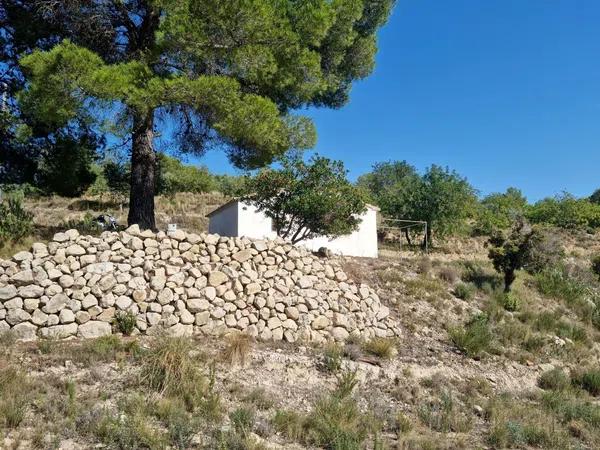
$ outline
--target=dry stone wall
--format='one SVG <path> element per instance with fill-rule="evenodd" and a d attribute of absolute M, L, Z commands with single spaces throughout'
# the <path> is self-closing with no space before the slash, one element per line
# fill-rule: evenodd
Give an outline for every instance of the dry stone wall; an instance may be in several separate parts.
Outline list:
<path fill-rule="evenodd" d="M 171 233 L 142 231 L 135 225 L 122 232 L 104 232 L 100 237 L 84 236 L 73 230 L 57 233 L 51 242 L 33 244 L 31 250 L 18 253 L 10 260 L 0 260 L 0 332 L 12 330 L 19 340 L 33 340 L 37 338 L 97 337 L 115 332 L 115 318 L 119 311 L 130 311 L 136 318 L 135 333 L 151 334 L 165 332 L 175 335 L 216 334 L 238 329 L 263 340 L 311 341 L 346 340 L 352 333 L 368 339 L 374 336 L 395 336 L 399 329 L 371 287 L 350 283 L 336 259 L 320 259 L 307 251 L 280 240 L 252 240 L 245 238 L 230 238 L 207 234 L 189 234 L 179 230 Z"/>

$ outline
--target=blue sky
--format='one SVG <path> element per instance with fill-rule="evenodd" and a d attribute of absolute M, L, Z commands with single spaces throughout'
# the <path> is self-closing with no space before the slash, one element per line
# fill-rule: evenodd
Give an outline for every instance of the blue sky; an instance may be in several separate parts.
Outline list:
<path fill-rule="evenodd" d="M 368 171 L 375 161 L 406 160 L 421 170 L 433 163 L 453 168 L 465 176 L 483 194 L 504 190 L 510 186 L 520 187 L 531 202 L 566 190 L 578 196 L 587 196 L 600 185 L 600 0 L 399 0 L 389 24 L 380 32 L 376 71 L 367 79 L 355 84 L 349 104 L 339 110 L 310 110 L 320 136 L 315 151 L 323 155 L 344 161 L 352 179 Z M 198 161 L 216 172 L 234 173 L 223 155 L 214 151 Z"/>

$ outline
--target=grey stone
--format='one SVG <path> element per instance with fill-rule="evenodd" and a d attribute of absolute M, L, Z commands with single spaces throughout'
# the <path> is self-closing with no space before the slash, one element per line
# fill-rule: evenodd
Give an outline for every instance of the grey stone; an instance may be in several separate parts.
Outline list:
<path fill-rule="evenodd" d="M 5 300 L 9 300 L 17 296 L 17 290 L 15 286 L 13 285 L 7 285 L 3 287 L 0 287 L 0 300 L 5 301 Z"/>
<path fill-rule="evenodd" d="M 110 324 L 106 322 L 100 321 L 89 321 L 79 326 L 78 331 L 78 335 L 79 337 L 88 339 L 101 337 L 103 336 L 110 335 L 112 332 Z"/>
<path fill-rule="evenodd" d="M 229 279 L 226 274 L 220 271 L 214 271 L 209 274 L 208 279 L 208 284 L 211 286 L 216 287 L 227 282 Z"/>

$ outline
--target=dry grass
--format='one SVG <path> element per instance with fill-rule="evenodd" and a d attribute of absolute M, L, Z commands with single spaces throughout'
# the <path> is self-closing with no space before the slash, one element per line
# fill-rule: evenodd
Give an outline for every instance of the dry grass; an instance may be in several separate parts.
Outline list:
<path fill-rule="evenodd" d="M 88 214 L 94 216 L 105 213 L 112 214 L 122 226 L 127 223 L 128 206 L 127 202 L 120 202 L 109 196 L 97 197 L 68 198 L 57 196 L 27 198 L 24 205 L 34 213 L 34 222 L 40 238 L 50 235 L 60 228 L 62 224 L 80 222 Z M 221 192 L 196 194 L 192 193 L 178 193 L 173 196 L 155 196 L 157 227 L 164 229 L 168 223 L 176 223 L 182 228 L 199 232 L 206 231 L 208 226 L 208 219 L 204 216 L 228 200 Z"/>
<path fill-rule="evenodd" d="M 142 356 L 141 383 L 164 395 L 183 399 L 190 408 L 197 406 L 205 394 L 207 387 L 207 380 L 202 374 L 192 353 L 194 349 L 190 338 L 159 336 L 152 342 L 151 348 Z"/>
<path fill-rule="evenodd" d="M 363 350 L 367 353 L 378 357 L 384 359 L 391 359 L 396 352 L 396 344 L 395 340 L 386 338 L 377 337 L 363 343 Z"/>
<path fill-rule="evenodd" d="M 253 349 L 254 341 L 250 335 L 240 332 L 228 334 L 226 338 L 227 343 L 222 353 L 222 359 L 231 365 L 238 364 L 244 366 Z"/>

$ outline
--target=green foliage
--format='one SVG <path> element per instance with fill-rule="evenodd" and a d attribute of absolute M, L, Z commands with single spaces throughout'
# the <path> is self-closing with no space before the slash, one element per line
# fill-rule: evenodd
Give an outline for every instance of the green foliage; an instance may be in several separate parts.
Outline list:
<path fill-rule="evenodd" d="M 534 273 L 559 259 L 562 251 L 557 245 L 549 244 L 548 238 L 539 229 L 533 228 L 523 219 L 519 218 L 510 231 L 506 232 L 497 231 L 488 240 L 490 247 L 488 255 L 497 271 L 504 275 L 504 288 L 507 293 L 516 277 L 515 272 L 520 269 L 527 269 Z"/>
<path fill-rule="evenodd" d="M 502 296 L 503 300 L 502 301 L 504 309 L 511 312 L 514 312 L 520 309 L 521 304 L 521 300 L 515 293 L 511 292 L 507 292 Z"/>
<path fill-rule="evenodd" d="M 519 189 L 511 187 L 507 189 L 505 193 L 494 193 L 487 196 L 481 200 L 476 219 L 475 231 L 482 234 L 490 234 L 496 230 L 509 228 L 517 218 L 524 215 L 528 205 L 526 199 Z"/>
<path fill-rule="evenodd" d="M 92 119 L 99 107 L 106 107 L 121 124 L 132 118 L 140 121 L 162 107 L 175 118 L 173 136 L 179 140 L 181 151 L 202 153 L 216 146 L 225 148 L 230 160 L 239 167 L 256 168 L 270 162 L 291 148 L 300 149 L 313 147 L 315 140 L 314 126 L 308 118 L 293 116 L 288 111 L 309 105 L 339 107 L 347 102 L 352 82 L 365 77 L 373 70 L 376 47 L 376 32 L 390 14 L 393 0 L 375 2 L 364 0 L 333 2 L 322 0 L 300 5 L 291 0 L 276 2 L 257 0 L 245 3 L 161 0 L 152 2 L 94 2 L 90 4 L 73 3 L 60 10 L 53 8 L 44 9 L 44 19 L 53 22 L 54 38 L 70 37 L 46 51 L 36 50 L 21 58 L 20 62 L 27 79 L 26 89 L 19 96 L 22 109 L 52 127 L 63 126 L 75 118 Z M 98 23 L 99 17 L 112 17 L 111 21 Z M 91 32 L 102 28 L 103 34 Z"/>
<path fill-rule="evenodd" d="M 471 427 L 471 419 L 458 407 L 457 403 L 450 392 L 443 392 L 440 399 L 432 400 L 421 406 L 418 411 L 421 421 L 432 430 L 439 432 L 467 432 Z"/>
<path fill-rule="evenodd" d="M 421 182 L 421 180 L 415 168 L 405 161 L 389 161 L 391 162 L 378 163 L 374 164 L 371 172 L 360 176 L 356 184 L 367 192 L 371 201 L 377 204 L 380 208 L 383 215 L 389 217 L 411 219 L 414 212 L 412 208 L 411 200 L 416 193 Z"/>
<path fill-rule="evenodd" d="M 99 144 L 92 135 L 82 135 L 82 137 L 76 137 L 62 134 L 58 136 L 51 149 L 42 157 L 39 167 L 39 184 L 45 191 L 69 197 L 75 197 L 80 195 L 96 180 L 96 174 L 92 169 L 92 165 L 96 158 L 96 148 Z"/>
<path fill-rule="evenodd" d="M 448 330 L 452 341 L 458 348 L 469 356 L 474 358 L 480 356 L 483 352 L 488 351 L 492 342 L 493 336 L 489 326 L 487 315 L 476 315 L 467 322 L 464 327 L 453 327 Z"/>
<path fill-rule="evenodd" d="M 357 216 L 365 210 L 364 196 L 361 191 L 352 185 L 346 178 L 346 172 L 341 161 L 333 161 L 326 158 L 316 156 L 306 163 L 299 158 L 284 158 L 281 169 L 267 169 L 249 179 L 246 184 L 247 193 L 246 198 L 260 210 L 273 220 L 278 235 L 289 239 L 294 243 L 315 236 L 326 236 L 333 237 L 350 233 L 358 227 L 361 219 Z"/>
<path fill-rule="evenodd" d="M 415 168 L 404 162 L 388 162 L 376 164 L 372 172 L 361 177 L 358 182 L 359 186 L 367 190 L 372 198 L 380 207 L 384 215 L 396 218 L 425 221 L 428 225 L 428 238 L 430 242 L 434 233 L 439 238 L 465 228 L 467 218 L 471 217 L 475 211 L 477 201 L 474 190 L 467 180 L 454 171 L 433 165 L 421 176 L 417 173 Z"/>
<path fill-rule="evenodd" d="M 543 223 L 567 229 L 575 229 L 596 228 L 600 227 L 600 204 L 594 203 L 587 199 L 577 199 L 572 194 L 564 193 L 553 198 L 547 198 L 539 201 L 530 207 L 527 213 L 527 217 L 534 223 Z"/>
<path fill-rule="evenodd" d="M 555 390 L 560 391 L 568 389 L 571 385 L 571 381 L 569 377 L 562 369 L 558 368 L 554 368 L 545 372 L 539 377 L 538 382 L 539 387 L 546 390 Z"/>
<path fill-rule="evenodd" d="M 594 396 L 600 396 L 600 369 L 594 368 L 590 369 L 576 373 L 573 377 L 573 384 L 577 385 Z"/>
<path fill-rule="evenodd" d="M 463 300 L 468 301 L 472 299 L 476 291 L 476 287 L 471 283 L 459 283 L 454 289 L 454 295 L 459 298 Z"/>
<path fill-rule="evenodd" d="M 136 315 L 129 311 L 118 311 L 115 315 L 114 322 L 118 331 L 122 333 L 127 336 L 131 335 L 135 329 L 137 320 Z"/>
<path fill-rule="evenodd" d="M 169 195 L 173 195 L 178 192 L 191 192 L 196 193 L 209 192 L 217 189 L 217 185 L 215 180 L 206 167 L 198 167 L 190 165 L 184 165 L 179 160 L 160 153 L 158 158 L 160 167 L 157 190 L 158 193 Z"/>
<path fill-rule="evenodd" d="M 600 189 L 597 189 L 592 193 L 588 199 L 591 203 L 598 204 L 600 205 Z"/>
<path fill-rule="evenodd" d="M 254 426 L 255 418 L 255 412 L 253 409 L 241 407 L 231 412 L 229 416 L 232 424 L 236 432 L 243 434 L 246 434 L 251 432 Z"/>
<path fill-rule="evenodd" d="M 103 165 L 102 170 L 102 174 L 105 180 L 109 192 L 115 195 L 119 195 L 124 196 L 128 194 L 130 189 L 130 178 L 131 176 L 129 164 L 122 164 L 118 162 L 110 160 L 107 160 Z"/>
<path fill-rule="evenodd" d="M 341 370 L 343 361 L 344 349 L 340 346 L 336 344 L 329 344 L 324 348 L 322 358 L 322 363 L 321 365 L 323 369 L 328 372 L 335 373 Z"/>
<path fill-rule="evenodd" d="M 33 229 L 33 214 L 25 210 L 22 205 L 22 198 L 20 195 L 10 194 L 5 196 L 0 203 L 0 247 L 9 242 L 18 242 L 31 233 Z"/>

